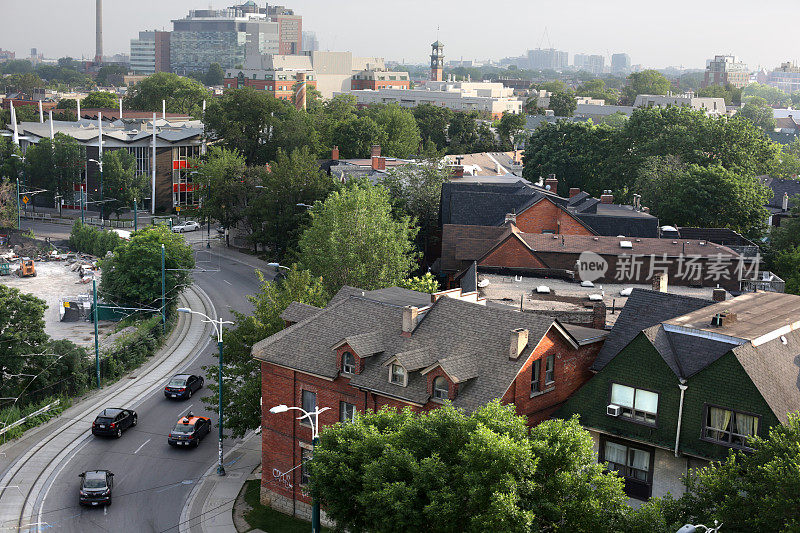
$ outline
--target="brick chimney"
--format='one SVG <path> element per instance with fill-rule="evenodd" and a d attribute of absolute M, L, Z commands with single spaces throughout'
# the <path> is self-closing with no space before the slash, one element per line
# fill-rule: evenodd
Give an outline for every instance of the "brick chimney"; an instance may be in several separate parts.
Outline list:
<path fill-rule="evenodd" d="M 381 146 L 379 145 L 373 145 L 371 148 L 371 157 L 380 157 L 381 155 Z"/>
<path fill-rule="evenodd" d="M 613 204 L 614 200 L 614 197 L 611 190 L 604 190 L 603 194 L 600 196 L 600 200 L 602 204 Z"/>
<path fill-rule="evenodd" d="M 558 180 L 554 174 L 550 174 L 545 181 L 545 188 L 551 192 L 557 195 Z"/>
<path fill-rule="evenodd" d="M 339 155 L 339 148 L 338 146 L 334 146 L 331 153 L 331 159 L 335 161 L 338 161 L 340 156 Z"/>
<path fill-rule="evenodd" d="M 529 335 L 529 331 L 523 328 L 519 328 L 512 331 L 510 336 L 509 355 L 509 359 L 516 360 L 521 355 L 528 343 Z"/>
<path fill-rule="evenodd" d="M 460 178 L 464 176 L 464 169 L 463 165 L 455 165 L 450 168 L 452 168 L 451 175 L 452 178 Z"/>
<path fill-rule="evenodd" d="M 386 158 L 378 156 L 373 156 L 371 162 L 372 160 L 372 169 L 378 171 L 382 171 L 386 169 Z"/>
<path fill-rule="evenodd" d="M 405 306 L 403 309 L 402 336 L 409 338 L 416 327 L 418 322 L 419 310 L 417 307 L 411 306 Z"/>
<path fill-rule="evenodd" d="M 580 188 L 570 188 L 569 191 L 569 198 L 572 198 L 580 194 L 581 190 Z"/>
<path fill-rule="evenodd" d="M 653 275 L 652 282 L 652 290 L 657 292 L 668 293 L 668 277 L 666 273 L 657 273 Z"/>
<path fill-rule="evenodd" d="M 782 199 L 782 211 L 788 211 L 789 195 L 785 192 Z"/>
<path fill-rule="evenodd" d="M 713 290 L 712 299 L 715 302 L 724 302 L 726 299 L 726 290 L 718 287 Z"/>

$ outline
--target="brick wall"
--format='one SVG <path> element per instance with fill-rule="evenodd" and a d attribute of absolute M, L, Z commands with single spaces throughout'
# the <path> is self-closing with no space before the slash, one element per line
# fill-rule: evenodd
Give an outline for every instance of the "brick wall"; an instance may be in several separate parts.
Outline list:
<path fill-rule="evenodd" d="M 556 205 L 548 199 L 544 198 L 526 210 L 516 216 L 516 225 L 522 232 L 539 234 L 549 231 L 557 234 L 578 235 L 593 235 L 593 233 L 570 214 Z"/>
<path fill-rule="evenodd" d="M 500 245 L 480 262 L 478 266 L 495 267 L 520 268 L 547 268 L 545 264 L 541 262 L 519 238 L 512 234 Z"/>

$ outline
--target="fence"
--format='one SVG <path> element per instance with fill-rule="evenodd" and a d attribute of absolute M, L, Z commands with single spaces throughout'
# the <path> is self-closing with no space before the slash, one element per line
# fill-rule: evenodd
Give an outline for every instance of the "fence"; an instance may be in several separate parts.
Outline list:
<path fill-rule="evenodd" d="M 29 419 L 40 415 L 46 412 L 59 405 L 60 400 L 56 400 L 56 401 L 28 415 L 23 417 L 11 424 L 0 429 L 0 435 L 1 435 L 12 429 L 21 425 Z"/>
<path fill-rule="evenodd" d="M 98 217 L 85 217 L 85 224 L 90 225 L 114 228 L 134 228 L 134 220 L 102 220 Z M 73 224 L 77 218 L 60 217 L 49 213 L 26 213 L 22 212 L 21 218 L 33 220 L 40 220 L 54 223 Z"/>

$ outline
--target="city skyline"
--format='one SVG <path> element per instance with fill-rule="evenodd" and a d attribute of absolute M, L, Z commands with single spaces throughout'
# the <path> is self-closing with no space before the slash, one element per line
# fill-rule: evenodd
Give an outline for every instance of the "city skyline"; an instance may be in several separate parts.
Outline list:
<path fill-rule="evenodd" d="M 320 4 L 311 0 L 296 0 L 282 3 L 304 17 L 304 30 L 316 32 L 322 50 L 350 50 L 357 54 L 378 55 L 390 60 L 423 63 L 427 62 L 428 44 L 437 37 L 445 43 L 446 60 L 469 59 L 486 60 L 521 55 L 528 49 L 553 47 L 570 53 L 570 65 L 575 53 L 603 55 L 609 64 L 611 54 L 624 52 L 630 54 L 633 63 L 658 68 L 674 66 L 697 69 L 704 68 L 706 60 L 717 54 L 736 54 L 753 70 L 760 66 L 770 69 L 795 58 L 780 56 L 775 50 L 792 49 L 791 37 L 784 32 L 767 32 L 770 23 L 794 6 L 787 0 L 777 0 L 745 17 L 732 16 L 746 5 L 739 0 L 705 2 L 704 11 L 720 14 L 720 24 L 708 26 L 708 17 L 688 17 L 678 10 L 660 12 L 658 25 L 652 23 L 654 15 L 639 9 L 629 0 L 612 0 L 601 5 L 581 6 L 577 0 L 571 0 L 547 6 L 548 16 L 545 20 L 539 15 L 545 4 L 502 1 L 495 4 L 498 22 L 468 29 L 485 18 L 478 13 L 486 6 L 474 0 L 460 1 L 458 10 L 453 10 L 454 2 L 426 3 L 419 0 L 407 0 L 402 10 L 391 10 L 396 4 L 381 0 L 369 3 L 359 0 L 352 0 L 346 4 Z M 94 7 L 92 2 L 56 2 L 52 0 L 32 0 L 6 6 L 0 29 L 0 48 L 16 51 L 18 58 L 26 58 L 32 47 L 50 59 L 65 56 L 92 58 L 94 54 Z M 136 3 L 108 3 L 104 7 L 104 47 L 106 55 L 129 52 L 131 40 L 142 30 L 162 29 L 171 30 L 171 20 L 184 17 L 190 9 L 221 8 L 237 3 L 230 0 L 214 0 L 208 3 L 191 0 L 173 0 L 167 3 L 150 0 L 141 0 Z M 34 18 L 39 30 L 32 33 L 24 21 Z M 680 43 L 670 28 L 681 27 Z M 48 17 L 35 17 L 40 12 L 48 12 Z M 389 23 L 385 20 L 387 12 L 393 14 Z M 513 10 L 515 17 L 504 17 Z"/>

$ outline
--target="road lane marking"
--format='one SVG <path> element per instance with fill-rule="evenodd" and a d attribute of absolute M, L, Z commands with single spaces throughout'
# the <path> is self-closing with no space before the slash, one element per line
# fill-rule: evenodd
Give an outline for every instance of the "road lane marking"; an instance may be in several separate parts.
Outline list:
<path fill-rule="evenodd" d="M 104 516 L 108 516 L 107 515 L 108 506 L 106 506 L 108 505 L 104 506 Z"/>
<path fill-rule="evenodd" d="M 223 279 L 224 282 L 232 286 L 233 286 L 232 283 L 231 283 L 228 281 Z"/>
<path fill-rule="evenodd" d="M 185 413 L 190 410 L 193 406 L 193 404 L 190 404 L 189 406 L 179 413 L 179 418 Z"/>
<path fill-rule="evenodd" d="M 136 454 L 148 443 L 152 440 L 151 439 L 147 439 L 144 443 L 137 448 L 133 453 Z"/>

